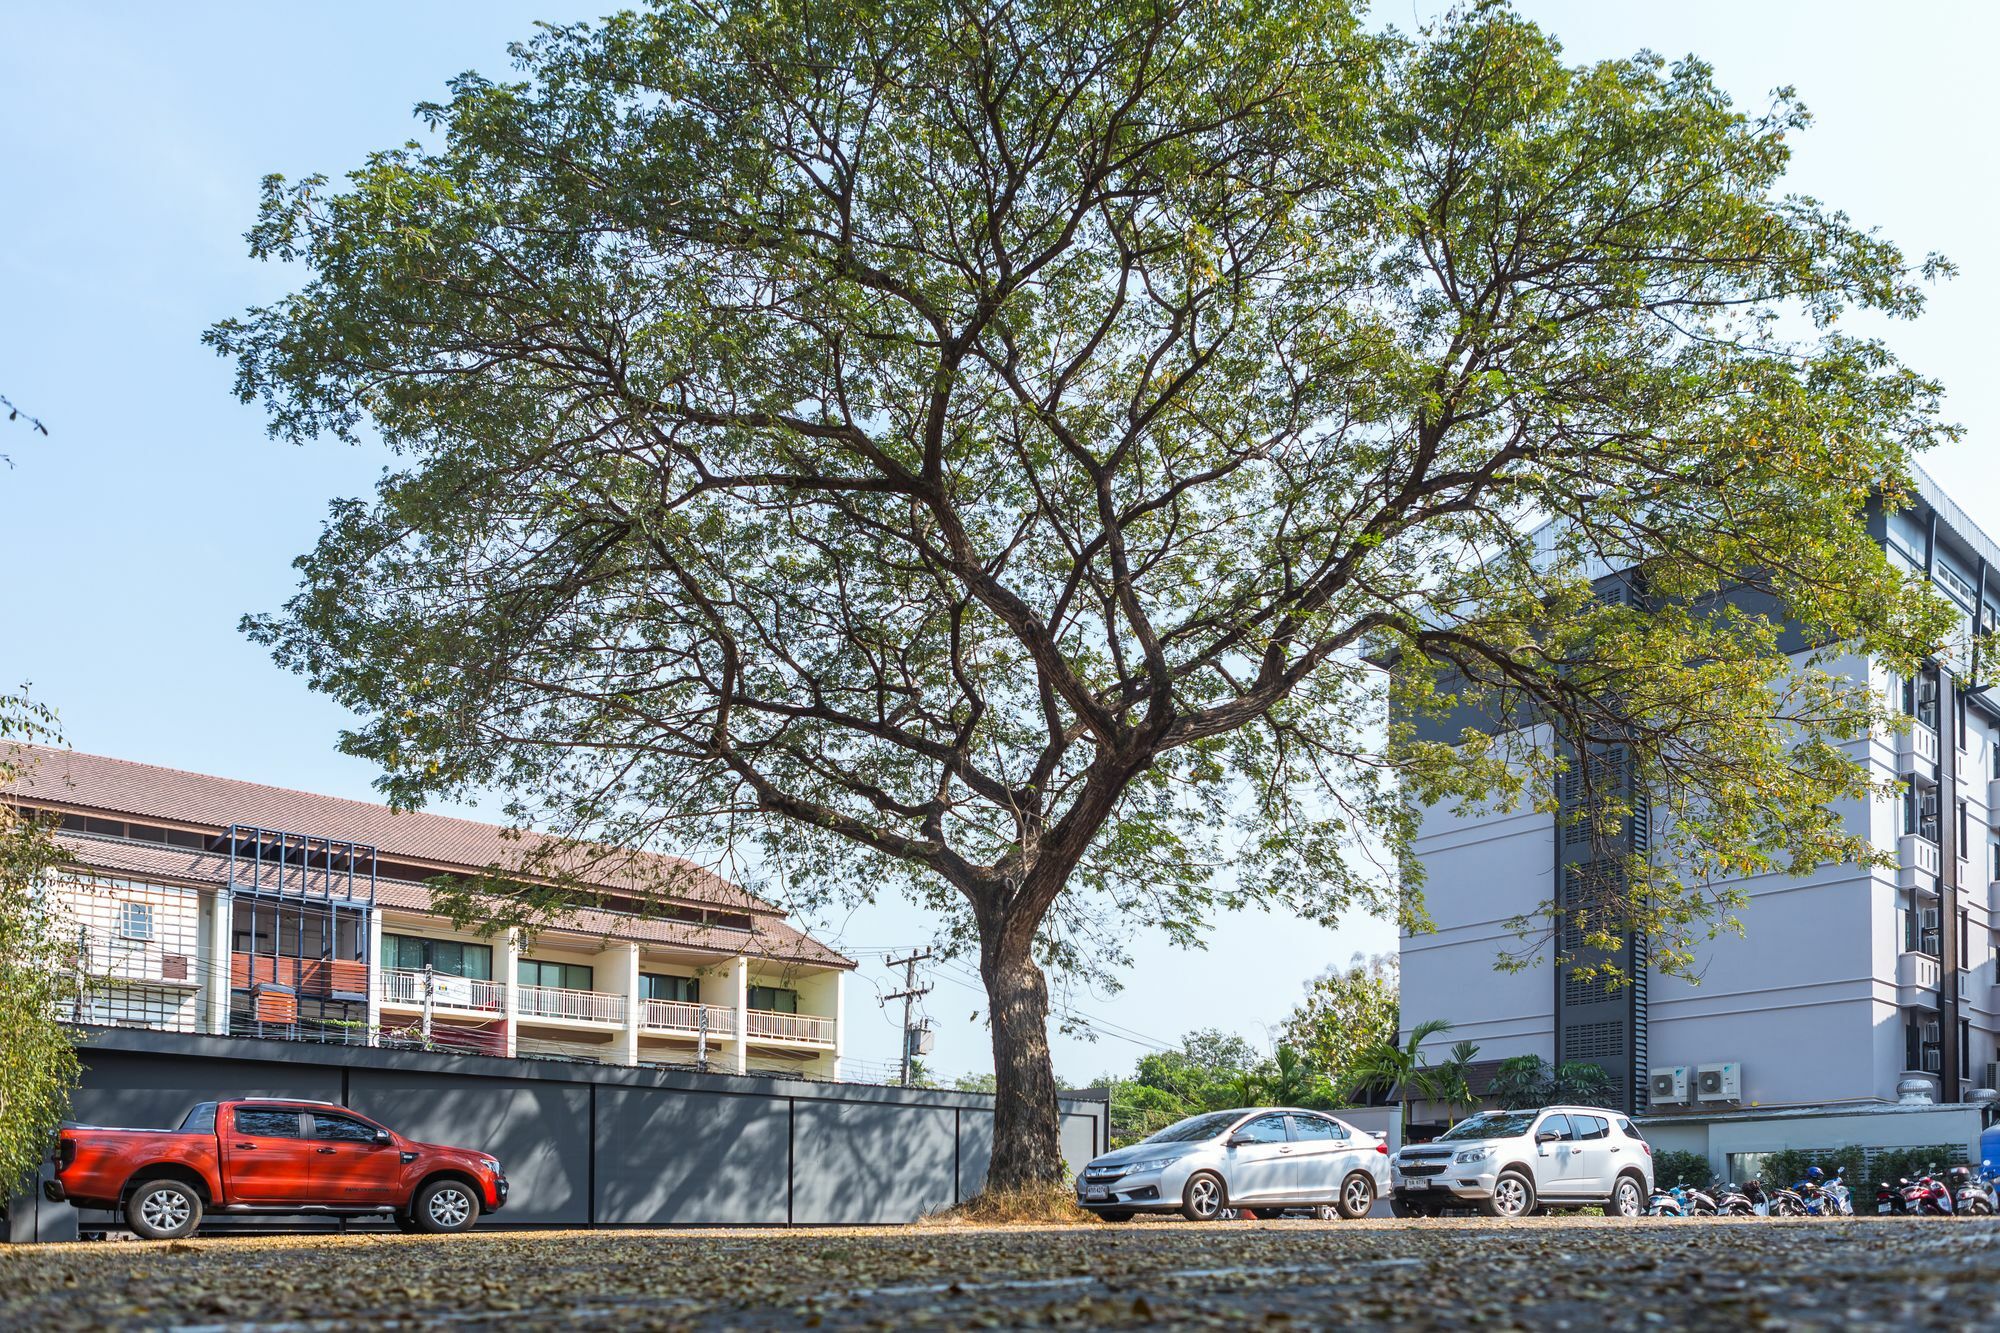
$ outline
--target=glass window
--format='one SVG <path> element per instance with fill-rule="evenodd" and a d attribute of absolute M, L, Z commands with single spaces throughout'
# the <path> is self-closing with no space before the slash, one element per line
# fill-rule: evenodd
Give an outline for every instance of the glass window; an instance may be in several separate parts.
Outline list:
<path fill-rule="evenodd" d="M 1348 1136 L 1345 1127 L 1338 1122 L 1320 1116 L 1294 1115 L 1292 1119 L 1293 1137 L 1302 1141 L 1345 1141 Z"/>
<path fill-rule="evenodd" d="M 487 945 L 451 940 L 436 940 L 409 936 L 384 934 L 382 947 L 383 966 L 396 969 L 418 971 L 427 965 L 440 974 L 489 981 L 492 976 L 492 947 Z"/>
<path fill-rule="evenodd" d="M 179 1132 L 188 1133 L 212 1133 L 215 1128 L 217 1104 L 213 1102 L 203 1102 L 195 1105 L 187 1114 L 180 1126 Z"/>
<path fill-rule="evenodd" d="M 1643 1141 L 1643 1137 L 1636 1128 L 1629 1120 L 1618 1116 L 1616 1123 L 1619 1130 L 1627 1138 Z"/>
<path fill-rule="evenodd" d="M 526 959 L 520 959 L 519 963 L 518 984 L 561 989 L 593 990 L 594 972 L 592 966 Z"/>
<path fill-rule="evenodd" d="M 748 988 L 748 1008 L 792 1014 L 798 1013 L 798 997 L 796 991 L 789 989 L 753 985 Z"/>
<path fill-rule="evenodd" d="M 1568 1117 L 1562 1114 L 1554 1114 L 1545 1118 L 1536 1129 L 1538 1139 L 1541 1135 L 1553 1133 L 1562 1141 L 1574 1141 L 1576 1135 Z"/>
<path fill-rule="evenodd" d="M 234 1111 L 234 1128 L 236 1134 L 256 1138 L 301 1138 L 299 1112 L 289 1110 L 239 1108 Z"/>
<path fill-rule="evenodd" d="M 1577 1115 L 1571 1117 L 1575 1133 L 1574 1137 L 1579 1140 L 1598 1140 L 1610 1137 L 1610 1124 L 1605 1118 L 1591 1116 Z"/>
<path fill-rule="evenodd" d="M 1534 1121 L 1536 1112 L 1531 1111 L 1503 1111 L 1484 1113 L 1470 1117 L 1438 1136 L 1438 1141 L 1455 1141 L 1518 1137 L 1526 1133 Z"/>
<path fill-rule="evenodd" d="M 153 910 L 151 904 L 133 901 L 122 901 L 118 904 L 117 927 L 119 936 L 124 939 L 149 942 L 153 937 Z"/>
<path fill-rule="evenodd" d="M 1287 1141 L 1286 1116 L 1279 1114 L 1258 1117 L 1249 1121 L 1236 1130 L 1232 1137 L 1237 1140 L 1255 1143 L 1282 1143 Z"/>
<path fill-rule="evenodd" d="M 312 1138 L 348 1142 L 373 1142 L 376 1130 L 374 1126 L 349 1116 L 314 1112 Z"/>
<path fill-rule="evenodd" d="M 699 1003 L 699 983 L 698 978 L 664 974 L 641 974 L 642 994 L 643 999 L 687 1003 Z"/>
<path fill-rule="evenodd" d="M 1144 1142 L 1159 1143 L 1200 1142 L 1216 1138 L 1227 1130 L 1238 1116 L 1234 1111 L 1201 1114 L 1178 1121 L 1148 1137 Z"/>

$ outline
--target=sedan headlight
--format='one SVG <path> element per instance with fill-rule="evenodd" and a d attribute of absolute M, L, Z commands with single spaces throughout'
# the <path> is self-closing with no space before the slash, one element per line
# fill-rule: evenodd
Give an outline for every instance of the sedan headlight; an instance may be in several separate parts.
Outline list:
<path fill-rule="evenodd" d="M 1179 1152 L 1171 1152 L 1132 1160 L 1125 1164 L 1128 1172 L 1157 1170 L 1178 1160 L 1186 1154 Z"/>
<path fill-rule="evenodd" d="M 1462 1151 L 1456 1154 L 1453 1160 L 1458 1164 L 1469 1164 L 1481 1162 L 1490 1159 L 1495 1155 L 1496 1150 L 1491 1144 Z"/>

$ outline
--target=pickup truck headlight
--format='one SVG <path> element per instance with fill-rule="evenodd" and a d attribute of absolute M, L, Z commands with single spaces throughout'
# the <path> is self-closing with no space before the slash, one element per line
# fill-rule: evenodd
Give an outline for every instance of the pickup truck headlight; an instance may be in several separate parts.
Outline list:
<path fill-rule="evenodd" d="M 1456 1164 L 1473 1164 L 1491 1159 L 1495 1154 L 1495 1148 L 1489 1145 L 1469 1149 L 1457 1153 L 1453 1159 Z"/>

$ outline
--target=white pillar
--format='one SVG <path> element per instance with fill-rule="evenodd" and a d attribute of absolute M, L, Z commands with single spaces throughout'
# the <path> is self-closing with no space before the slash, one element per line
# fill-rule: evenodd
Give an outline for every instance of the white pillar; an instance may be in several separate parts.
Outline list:
<path fill-rule="evenodd" d="M 205 1031 L 217 1035 L 226 1035 L 229 1029 L 231 965 L 231 950 L 233 931 L 233 893 L 228 887 L 220 887 L 209 898 L 210 911 L 205 980 Z"/>
<path fill-rule="evenodd" d="M 833 975 L 834 981 L 834 1003 L 835 1037 L 832 1064 L 832 1077 L 836 1080 L 842 1079 L 842 1061 L 846 1033 L 845 1012 L 845 971 L 835 971 Z"/>
<path fill-rule="evenodd" d="M 616 1045 L 616 1063 L 628 1066 L 637 1065 L 643 1006 L 640 977 L 640 951 L 637 943 L 625 943 L 614 950 L 614 965 L 620 978 L 620 987 L 625 999 L 624 1023 Z"/>
<path fill-rule="evenodd" d="M 732 961 L 730 974 L 735 1018 L 735 1038 L 733 1060 L 734 1071 L 740 1074 L 747 1071 L 747 1051 L 748 961 L 746 957 L 739 956 Z"/>
<path fill-rule="evenodd" d="M 379 1045 L 381 1026 L 381 1003 L 385 981 L 382 964 L 382 937 L 383 933 L 382 914 L 379 909 L 371 909 L 366 916 L 368 921 L 365 959 L 369 976 L 366 1018 L 366 1038 L 369 1045 Z"/>
<path fill-rule="evenodd" d="M 504 1055 L 509 1058 L 516 1058 L 518 1049 L 518 1015 L 519 935 L 517 929 L 509 928 L 505 934 L 500 951 L 503 998 Z"/>

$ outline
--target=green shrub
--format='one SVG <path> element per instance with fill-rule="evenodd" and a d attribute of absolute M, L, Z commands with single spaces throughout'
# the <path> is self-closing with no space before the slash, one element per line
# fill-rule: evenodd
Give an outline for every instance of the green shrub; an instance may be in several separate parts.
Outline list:
<path fill-rule="evenodd" d="M 1869 1179 L 1871 1183 L 1884 1181 L 1893 1182 L 1901 1178 L 1915 1176 L 1934 1166 L 1941 1171 L 1952 1165 L 1967 1162 L 1966 1150 L 1963 1145 L 1929 1145 L 1906 1148 L 1882 1149 L 1872 1154 L 1869 1163 Z"/>
<path fill-rule="evenodd" d="M 1671 1188 L 1678 1183 L 1683 1183 L 1692 1188 L 1706 1190 L 1713 1183 L 1714 1177 L 1707 1158 L 1703 1154 L 1682 1150 L 1655 1152 L 1654 1159 L 1654 1180 L 1660 1188 Z"/>
<path fill-rule="evenodd" d="M 1790 1186 L 1803 1179 L 1809 1167 L 1817 1166 L 1828 1175 L 1840 1174 L 1851 1188 L 1857 1187 L 1864 1178 L 1865 1149 L 1857 1146 L 1844 1146 L 1835 1148 L 1811 1149 L 1787 1149 L 1769 1155 L 1762 1164 L 1763 1182 L 1767 1187 Z"/>

